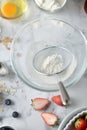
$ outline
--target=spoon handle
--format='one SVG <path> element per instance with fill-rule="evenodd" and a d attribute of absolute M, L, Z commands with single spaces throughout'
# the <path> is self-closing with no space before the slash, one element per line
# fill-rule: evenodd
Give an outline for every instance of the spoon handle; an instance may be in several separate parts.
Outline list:
<path fill-rule="evenodd" d="M 62 82 L 60 80 L 58 84 L 59 85 L 59 89 L 61 93 L 61 97 L 62 99 L 63 105 L 69 105 L 70 103 L 70 98 Z"/>

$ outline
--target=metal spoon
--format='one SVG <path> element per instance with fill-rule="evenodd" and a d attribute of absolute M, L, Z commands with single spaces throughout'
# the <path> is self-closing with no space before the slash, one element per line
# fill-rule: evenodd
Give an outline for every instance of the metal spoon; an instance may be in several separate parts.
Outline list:
<path fill-rule="evenodd" d="M 4 63 L 0 62 L 0 76 L 4 76 L 8 74 L 9 73 L 7 65 Z"/>
<path fill-rule="evenodd" d="M 61 80 L 60 79 L 58 74 L 64 71 L 68 68 L 71 63 L 73 56 L 71 52 L 65 48 L 56 46 L 50 46 L 52 47 L 45 48 L 36 53 L 33 59 L 33 63 L 34 69 L 38 72 L 40 72 L 38 73 L 46 76 L 50 76 L 57 75 L 57 78 L 59 89 L 61 93 L 61 97 L 62 101 L 65 106 L 68 105 L 69 105 L 70 101 L 70 98 Z M 52 54 L 57 54 L 62 56 L 63 58 L 64 63 L 62 68 L 61 70 L 54 73 L 48 73 L 44 72 L 41 70 L 41 66 L 45 58 L 51 55 L 54 55 Z"/>
<path fill-rule="evenodd" d="M 67 105 L 71 104 L 71 101 L 69 95 L 64 86 L 62 82 L 61 81 L 58 83 L 61 94 L 61 98 L 62 98 L 63 105 L 67 106 Z"/>

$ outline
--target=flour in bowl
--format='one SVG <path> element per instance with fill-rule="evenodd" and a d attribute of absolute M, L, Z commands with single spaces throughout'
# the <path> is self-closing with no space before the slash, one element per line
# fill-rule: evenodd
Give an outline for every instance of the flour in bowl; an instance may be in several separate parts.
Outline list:
<path fill-rule="evenodd" d="M 47 10 L 49 10 L 53 11 L 58 8 L 60 8 L 62 3 L 63 3 L 63 0 L 35 0 L 38 5 L 43 8 Z"/>
<path fill-rule="evenodd" d="M 53 74 L 61 71 L 63 66 L 63 60 L 62 56 L 57 54 L 52 54 L 54 55 L 48 56 L 46 57 L 43 62 L 41 67 L 41 71 L 42 71 L 47 74 Z"/>

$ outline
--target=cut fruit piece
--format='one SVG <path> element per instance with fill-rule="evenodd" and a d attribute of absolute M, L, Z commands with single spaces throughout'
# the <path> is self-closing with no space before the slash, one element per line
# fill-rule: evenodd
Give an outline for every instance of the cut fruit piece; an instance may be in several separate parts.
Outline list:
<path fill-rule="evenodd" d="M 43 119 L 48 126 L 54 126 L 58 125 L 58 122 L 59 120 L 56 114 L 48 112 L 43 112 L 41 115 Z"/>
<path fill-rule="evenodd" d="M 82 118 L 78 118 L 75 122 L 75 128 L 78 130 L 85 130 L 87 128 L 87 124 L 86 120 Z"/>
<path fill-rule="evenodd" d="M 33 108 L 36 110 L 43 110 L 47 108 L 49 106 L 50 102 L 47 98 L 33 98 L 35 99 L 31 99 Z"/>
<path fill-rule="evenodd" d="M 57 105 L 64 106 L 62 102 L 61 96 L 59 95 L 55 96 L 54 96 L 51 98 L 53 102 L 57 104 Z"/>

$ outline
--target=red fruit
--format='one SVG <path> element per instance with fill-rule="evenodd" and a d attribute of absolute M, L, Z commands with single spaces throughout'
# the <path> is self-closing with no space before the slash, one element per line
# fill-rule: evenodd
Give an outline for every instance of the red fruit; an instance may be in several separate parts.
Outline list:
<path fill-rule="evenodd" d="M 53 113 L 47 112 L 43 112 L 41 115 L 43 119 L 48 126 L 53 126 L 57 125 L 59 120 L 57 116 L 58 115 L 56 115 Z"/>
<path fill-rule="evenodd" d="M 87 128 L 85 129 L 86 130 L 87 130 Z"/>
<path fill-rule="evenodd" d="M 43 110 L 47 108 L 49 106 L 50 102 L 47 98 L 35 98 L 30 101 L 32 101 L 32 105 L 35 110 Z"/>
<path fill-rule="evenodd" d="M 85 130 L 87 128 L 87 124 L 85 120 L 86 119 L 80 118 L 78 118 L 75 122 L 75 128 L 78 130 Z"/>
<path fill-rule="evenodd" d="M 58 105 L 63 106 L 62 100 L 60 95 L 56 95 L 58 96 L 54 96 L 51 98 L 53 102 L 57 104 Z"/>

